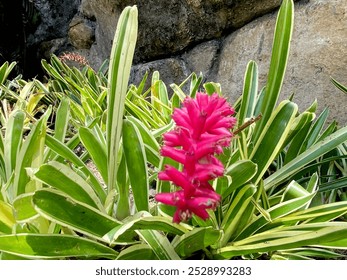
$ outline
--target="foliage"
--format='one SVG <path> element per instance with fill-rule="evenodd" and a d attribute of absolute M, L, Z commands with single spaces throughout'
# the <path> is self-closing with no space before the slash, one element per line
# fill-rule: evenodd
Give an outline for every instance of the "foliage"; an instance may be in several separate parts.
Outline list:
<path fill-rule="evenodd" d="M 8 114 L 2 113 L 2 133 L 0 139 L 0 176 L 1 184 L 0 207 L 0 250 L 2 259 L 28 258 L 49 259 L 77 258 L 82 259 L 219 259 L 248 258 L 287 259 L 334 258 L 341 256 L 332 249 L 347 249 L 347 224 L 344 219 L 347 209 L 343 187 L 346 179 L 346 152 L 347 128 L 338 128 L 335 122 L 325 127 L 328 111 L 324 111 L 316 118 L 316 102 L 300 114 L 296 104 L 291 100 L 282 101 L 277 105 L 287 62 L 293 25 L 293 0 L 284 0 L 278 14 L 267 86 L 258 92 L 257 64 L 253 60 L 248 64 L 244 80 L 244 93 L 234 105 L 238 127 L 233 131 L 236 137 L 218 158 L 225 167 L 224 175 L 209 182 L 221 198 L 219 206 L 215 209 L 208 209 L 209 219 L 203 220 L 194 215 L 190 221 L 172 223 L 174 208 L 154 201 L 149 194 L 153 188 L 159 193 L 175 191 L 176 187 L 164 180 L 158 180 L 158 173 L 168 164 L 180 170 L 182 164 L 161 156 L 162 135 L 174 128 L 171 116 L 188 95 L 193 99 L 202 88 L 209 95 L 222 94 L 219 84 L 210 82 L 202 85 L 202 76 L 192 75 L 180 85 L 171 85 L 171 95 L 157 72 L 153 73 L 150 90 L 144 91 L 146 75 L 139 86 L 127 87 L 137 34 L 137 7 L 126 7 L 119 19 L 107 74 L 102 70 L 95 72 L 87 66 L 81 70 L 69 67 L 56 57 L 52 57 L 51 63 L 41 62 L 51 78 L 44 84 L 36 80 L 27 82 L 16 79 L 20 94 L 16 93 L 4 77 L 1 86 L 5 101 L 11 96 L 14 104 Z M 40 101 L 30 105 L 29 100 L 40 93 Z M 89 168 L 88 162 L 93 162 L 100 176 Z M 182 86 L 190 82 L 188 94 L 183 93 Z M 74 151 L 78 145 L 83 146 L 83 154 Z M 7 65 L 0 69 L 0 79 L 7 70 Z M 39 115 L 29 108 L 42 108 Z M 48 120 L 54 116 L 54 127 Z"/>

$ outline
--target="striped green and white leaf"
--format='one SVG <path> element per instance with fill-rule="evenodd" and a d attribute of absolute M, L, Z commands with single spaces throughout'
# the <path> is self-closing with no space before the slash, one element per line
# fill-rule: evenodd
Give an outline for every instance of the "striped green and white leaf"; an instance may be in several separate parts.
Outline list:
<path fill-rule="evenodd" d="M 258 105 L 262 117 L 258 124 L 257 124 L 255 132 L 253 136 L 253 140 L 257 140 L 260 136 L 268 122 L 275 108 L 281 90 L 286 68 L 289 54 L 290 44 L 293 29 L 294 13 L 294 4 L 292 0 L 284 0 L 282 3 L 279 11 L 277 17 L 274 35 L 271 60 L 265 92 L 260 104 Z"/>
<path fill-rule="evenodd" d="M 257 172 L 257 165 L 251 161 L 249 160 L 240 160 L 227 167 L 225 174 L 226 175 L 231 177 L 231 183 L 227 188 L 223 190 L 222 197 L 224 198 L 231 194 L 234 191 L 251 180 Z"/>
<path fill-rule="evenodd" d="M 256 184 L 260 181 L 262 177 L 276 157 L 281 150 L 284 142 L 290 131 L 291 126 L 293 122 L 298 109 L 296 104 L 292 102 L 288 101 L 284 101 L 280 103 L 280 104 L 272 114 L 270 118 L 258 139 L 250 157 L 253 162 L 256 163 L 258 168 L 256 176 L 254 180 Z"/>
<path fill-rule="evenodd" d="M 136 232 L 140 237 L 153 251 L 156 256 L 159 260 L 179 260 L 180 258 L 175 251 L 175 250 L 172 245 L 167 238 L 167 237 L 160 232 L 155 230 L 136 230 Z"/>
<path fill-rule="evenodd" d="M 342 248 L 346 250 L 347 240 L 345 237 L 347 233 L 347 224 L 342 222 L 326 223 L 304 224 L 290 227 L 281 227 L 253 235 L 248 238 L 243 239 L 239 241 L 233 242 L 226 246 L 214 251 L 214 255 L 228 259 L 234 256 L 246 255 L 256 253 L 261 253 L 298 248 L 305 246 L 328 247 Z"/>
<path fill-rule="evenodd" d="M 137 211 L 142 211 L 140 210 L 148 211 L 149 209 L 148 193 L 149 187 L 147 161 L 144 144 L 140 133 L 136 126 L 131 122 L 125 119 L 123 123 L 123 146 L 124 154 L 130 182 L 135 204 Z"/>
<path fill-rule="evenodd" d="M 151 247 L 146 244 L 135 244 L 125 249 L 120 252 L 117 258 L 117 260 L 158 260 L 157 256 L 156 256 L 151 248 Z"/>
<path fill-rule="evenodd" d="M 265 189 L 268 190 L 286 180 L 291 176 L 298 172 L 313 161 L 323 155 L 347 141 L 347 127 L 344 127 L 335 132 L 328 136 L 324 139 L 317 142 L 299 155 L 297 157 L 286 164 L 283 167 L 272 174 L 264 180 Z"/>
<path fill-rule="evenodd" d="M 205 249 L 212 245 L 217 243 L 223 234 L 221 230 L 218 230 L 211 227 L 199 227 L 192 230 L 180 236 L 176 236 L 171 243 L 178 255 L 182 257 L 187 257 L 191 256 L 195 252 Z"/>
<path fill-rule="evenodd" d="M 100 199 L 95 192 L 92 186 L 83 178 L 68 166 L 65 164 L 53 161 L 48 163 L 41 166 L 38 171 L 34 173 L 35 178 L 46 184 L 59 190 L 65 193 L 69 196 L 76 200 L 89 205 L 105 213 L 105 210 Z"/>
<path fill-rule="evenodd" d="M 243 215 L 246 210 L 251 202 L 252 196 L 255 194 L 256 190 L 255 186 L 252 184 L 247 184 L 240 189 L 236 194 L 231 202 L 227 211 L 223 216 L 223 219 L 221 224 L 221 228 L 223 231 L 223 235 L 219 243 L 223 246 L 228 242 L 233 235 L 237 234 L 238 228 L 241 220 L 245 218 Z"/>
<path fill-rule="evenodd" d="M 108 192 L 111 193 L 112 191 L 117 189 L 117 185 L 118 151 L 119 151 L 122 132 L 124 105 L 126 97 L 130 71 L 133 59 L 137 37 L 138 23 L 138 11 L 136 6 L 127 6 L 122 12 L 119 18 L 111 52 L 108 77 L 108 89 L 109 89 L 107 102 L 108 106 L 106 128 L 107 151 L 108 163 Z"/>
<path fill-rule="evenodd" d="M 0 251 L 22 257 L 34 259 L 59 259 L 63 258 L 102 259 L 114 259 L 117 257 L 118 253 L 112 249 L 98 242 L 77 236 L 48 234 L 44 235 L 36 234 L 14 234 L 12 235 L 0 235 Z"/>
<path fill-rule="evenodd" d="M 167 217 L 163 217 L 153 216 L 149 213 L 144 211 L 141 211 L 130 217 L 122 221 L 123 224 L 116 227 L 109 232 L 102 238 L 112 246 L 114 241 L 118 240 L 120 236 L 130 231 L 139 230 L 158 230 L 163 232 L 177 235 L 181 235 L 189 231 L 190 227 L 180 224 L 176 224 L 172 223 L 172 218 Z"/>
<path fill-rule="evenodd" d="M 88 183 L 92 186 L 94 190 L 97 194 L 102 203 L 104 203 L 106 199 L 106 195 L 105 190 L 100 181 L 96 177 L 95 173 L 92 172 L 81 159 L 81 158 L 76 155 L 77 154 L 65 144 L 51 136 L 47 134 L 46 140 L 46 144 L 49 148 L 67 161 L 70 162 L 84 174 L 87 179 L 88 177 Z"/>
<path fill-rule="evenodd" d="M 32 199 L 35 210 L 41 215 L 47 219 L 58 224 L 68 228 L 74 231 L 79 232 L 96 239 L 103 240 L 102 237 L 113 228 L 121 224 L 121 223 L 106 214 L 87 204 L 80 202 L 61 192 L 51 189 L 41 189 L 43 190 L 36 191 Z"/>

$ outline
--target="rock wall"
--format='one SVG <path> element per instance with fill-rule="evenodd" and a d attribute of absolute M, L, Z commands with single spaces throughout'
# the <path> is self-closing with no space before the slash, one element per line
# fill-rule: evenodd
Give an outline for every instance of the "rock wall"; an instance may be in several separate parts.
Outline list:
<path fill-rule="evenodd" d="M 137 5 L 139 10 L 139 33 L 132 73 L 132 82 L 138 83 L 146 71 L 159 70 L 164 81 L 168 83 L 179 83 L 193 71 L 204 74 L 205 80 L 219 82 L 225 94 L 234 102 L 242 92 L 244 71 L 249 60 L 255 60 L 259 66 L 259 87 L 265 86 L 271 52 L 271 48 L 277 10 L 282 0 L 186 0 L 165 1 L 161 0 L 122 0 L 65 0 L 61 1 L 41 0 L 41 4 L 55 4 L 55 10 L 69 15 L 54 13 L 57 23 L 64 16 L 66 20 L 55 30 L 56 26 L 51 26 L 51 36 L 39 43 L 41 53 L 47 57 L 51 53 L 59 54 L 64 51 L 75 51 L 85 56 L 93 67 L 97 68 L 109 55 L 118 18 L 123 8 L 128 5 Z M 347 102 L 347 96 L 337 90 L 330 82 L 330 76 L 347 85 L 347 9 L 346 0 L 302 0 L 295 3 L 295 23 L 290 58 L 283 88 L 283 98 L 295 92 L 295 99 L 302 111 L 317 98 L 320 110 L 327 106 L 331 111 L 331 119 L 335 118 L 343 125 L 347 124 L 347 111 L 344 107 Z M 71 10 L 64 10 L 68 2 Z M 37 33 L 44 29 L 39 26 Z"/>

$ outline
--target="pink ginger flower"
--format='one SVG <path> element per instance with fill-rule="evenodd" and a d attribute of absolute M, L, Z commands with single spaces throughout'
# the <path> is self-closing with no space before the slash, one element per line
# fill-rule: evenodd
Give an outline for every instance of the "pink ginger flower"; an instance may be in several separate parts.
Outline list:
<path fill-rule="evenodd" d="M 195 99 L 188 97 L 184 100 L 182 109 L 175 109 L 172 117 L 176 124 L 175 130 L 165 133 L 163 137 L 164 144 L 161 150 L 161 155 L 168 157 L 178 162 L 183 166 L 182 171 L 178 170 L 170 165 L 166 165 L 164 171 L 161 171 L 158 176 L 160 180 L 170 181 L 181 189 L 172 193 L 160 193 L 155 196 L 157 201 L 176 207 L 176 211 L 173 218 L 173 222 L 177 223 L 188 220 L 194 214 L 205 220 L 209 218 L 208 209 L 215 210 L 219 204 L 221 199 L 220 195 L 215 192 L 209 181 L 224 175 L 224 165 L 214 156 L 223 153 L 223 147 L 230 147 L 230 142 L 233 135 L 230 130 L 235 126 L 236 119 L 232 116 L 235 112 L 225 99 L 220 97 L 216 93 L 210 96 L 206 94 L 198 92 Z"/>

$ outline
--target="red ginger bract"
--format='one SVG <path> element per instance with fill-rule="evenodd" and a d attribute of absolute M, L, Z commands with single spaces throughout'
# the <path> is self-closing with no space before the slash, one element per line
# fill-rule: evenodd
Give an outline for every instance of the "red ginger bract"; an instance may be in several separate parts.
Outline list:
<path fill-rule="evenodd" d="M 205 220 L 209 218 L 207 209 L 215 209 L 219 204 L 221 197 L 214 190 L 209 181 L 214 179 L 223 175 L 224 171 L 224 165 L 214 156 L 223 152 L 223 147 L 230 147 L 230 142 L 233 135 L 230 130 L 235 126 L 236 119 L 232 116 L 235 112 L 225 99 L 220 97 L 216 93 L 210 96 L 206 94 L 198 92 L 195 99 L 188 97 L 184 100 L 182 109 L 175 109 L 172 117 L 176 124 L 175 130 L 168 132 L 164 134 L 164 144 L 161 150 L 161 155 L 168 157 L 182 164 L 182 172 L 167 164 L 164 170 L 159 173 L 159 179 L 172 182 L 181 189 L 172 193 L 158 193 L 155 197 L 157 201 L 176 207 L 176 211 L 173 218 L 173 222 L 177 223 L 188 220 L 194 214 Z"/>

